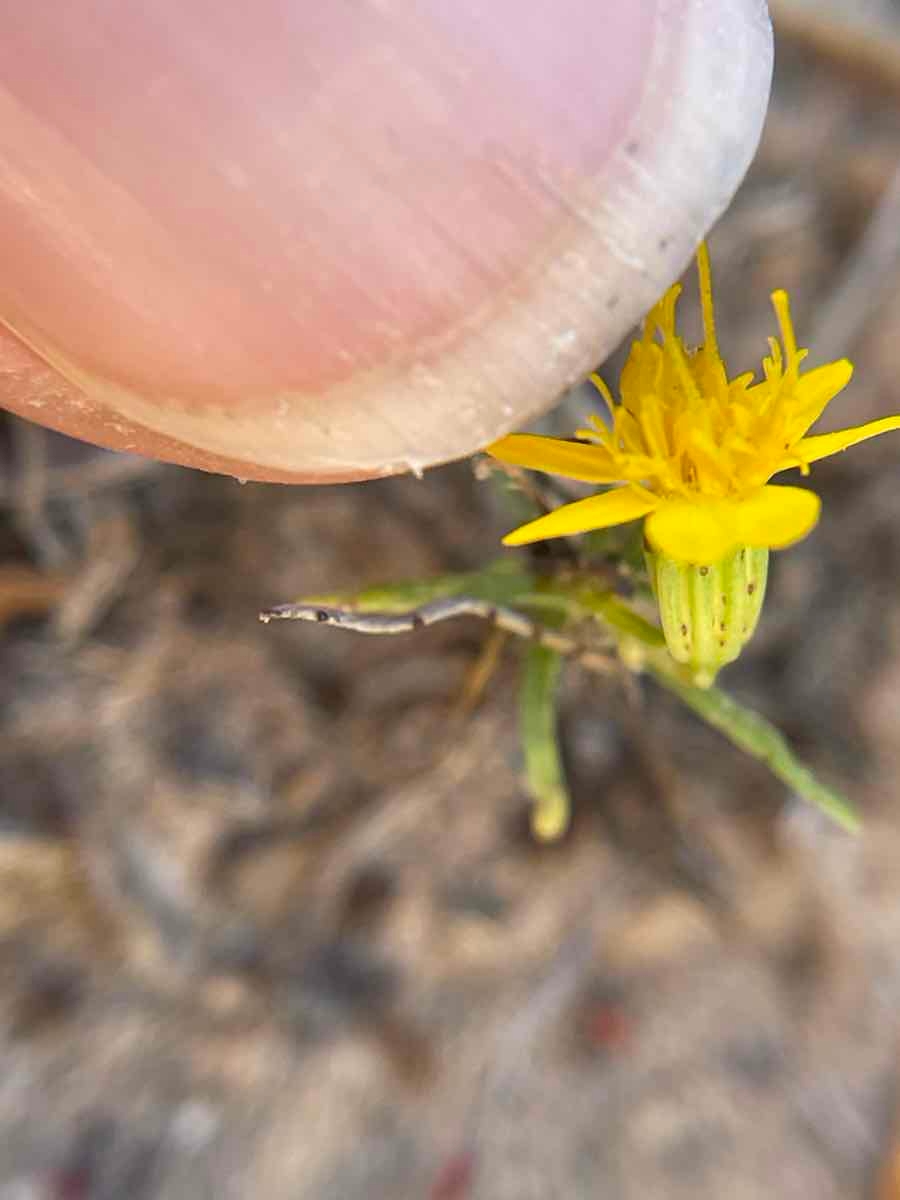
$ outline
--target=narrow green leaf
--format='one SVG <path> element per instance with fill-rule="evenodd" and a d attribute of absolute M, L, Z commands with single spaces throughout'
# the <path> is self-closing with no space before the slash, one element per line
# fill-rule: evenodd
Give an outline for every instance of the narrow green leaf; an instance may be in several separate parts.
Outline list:
<path fill-rule="evenodd" d="M 541 841 L 555 841 L 566 831 L 570 817 L 570 799 L 558 746 L 556 700 L 562 662 L 560 654 L 538 645 L 531 645 L 525 653 L 520 694 L 520 729 L 529 791 L 534 805 L 531 822 L 534 836 Z"/>
<path fill-rule="evenodd" d="M 668 665 L 657 660 L 649 666 L 650 672 L 662 686 L 679 697 L 686 705 L 740 748 L 765 764 L 769 770 L 800 796 L 819 807 L 825 814 L 848 832 L 857 832 L 860 825 L 859 816 L 849 800 L 817 779 L 810 769 L 797 759 L 781 732 L 756 712 L 747 708 L 717 688 L 701 689 L 684 680 L 675 664 Z"/>
<path fill-rule="evenodd" d="M 490 563 L 479 571 L 454 573 L 429 579 L 402 581 L 357 590 L 302 597 L 302 602 L 349 608 L 362 612 L 379 612 L 390 613 L 405 612 L 432 601 L 458 595 L 466 595 L 498 605 L 512 605 L 521 594 L 535 588 L 535 578 L 517 557 L 505 556 Z"/>
<path fill-rule="evenodd" d="M 606 622 L 617 633 L 636 640 L 646 646 L 653 648 L 665 646 L 665 638 L 659 627 L 652 624 L 631 608 L 611 591 L 598 589 L 592 584 L 575 591 L 573 598 L 575 605 L 587 611 Z"/>

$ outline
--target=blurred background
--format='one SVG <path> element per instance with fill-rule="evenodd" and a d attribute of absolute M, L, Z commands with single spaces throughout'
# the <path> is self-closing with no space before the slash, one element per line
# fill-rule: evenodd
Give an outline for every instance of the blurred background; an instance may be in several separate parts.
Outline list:
<path fill-rule="evenodd" d="M 825 514 L 814 537 L 776 558 L 760 633 L 722 683 L 778 723 L 823 777 L 846 790 L 865 816 L 860 839 L 836 833 L 774 780 L 648 683 L 635 698 L 614 681 L 567 672 L 560 731 L 576 804 L 572 833 L 556 847 L 532 842 L 516 727 L 516 652 L 509 650 L 474 713 L 460 708 L 486 633 L 469 621 L 383 641 L 299 625 L 258 625 L 257 610 L 304 594 L 478 566 L 494 555 L 506 521 L 496 491 L 466 463 L 414 477 L 330 489 L 249 485 L 93 449 L 0 415 L 0 1200 L 133 1200 L 253 1197 L 262 1200 L 544 1200 L 553 1197 L 900 1198 L 900 437 L 883 438 L 815 468 Z M 733 373 L 758 366 L 774 323 L 767 295 L 778 285 L 791 291 L 799 336 L 817 362 L 850 354 L 858 373 L 829 415 L 841 427 L 900 410 L 900 7 L 894 0 L 838 5 L 778 0 L 776 86 L 764 140 L 749 179 L 711 239 L 722 341 Z M 566 433 L 587 399 L 576 395 L 553 418 Z"/>

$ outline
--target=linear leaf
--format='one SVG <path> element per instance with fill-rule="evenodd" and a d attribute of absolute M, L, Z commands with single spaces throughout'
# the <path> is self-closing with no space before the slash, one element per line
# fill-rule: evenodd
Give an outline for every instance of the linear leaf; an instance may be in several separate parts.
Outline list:
<path fill-rule="evenodd" d="M 747 708 L 717 688 L 701 689 L 683 680 L 673 662 L 671 667 L 653 663 L 649 670 L 661 685 L 679 697 L 686 705 L 740 748 L 766 765 L 769 770 L 803 798 L 817 806 L 841 827 L 852 833 L 859 831 L 860 819 L 852 804 L 840 793 L 824 784 L 796 757 L 781 732 L 756 712 Z"/>
<path fill-rule="evenodd" d="M 558 745 L 556 699 L 563 658 L 558 653 L 540 645 L 532 645 L 526 650 L 520 694 L 520 728 L 528 786 L 534 806 L 532 817 L 532 830 L 540 841 L 555 841 L 566 831 L 570 817 L 570 798 Z"/>

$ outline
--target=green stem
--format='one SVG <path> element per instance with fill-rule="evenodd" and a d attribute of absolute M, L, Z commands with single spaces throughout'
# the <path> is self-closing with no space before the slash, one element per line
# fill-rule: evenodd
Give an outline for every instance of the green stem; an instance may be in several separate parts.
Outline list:
<path fill-rule="evenodd" d="M 717 688 L 701 689 L 685 681 L 675 665 L 655 661 L 648 664 L 649 671 L 660 684 L 675 695 L 705 721 L 725 735 L 731 742 L 766 765 L 771 772 L 801 797 L 814 804 L 846 831 L 856 833 L 860 825 L 859 817 L 850 802 L 837 791 L 820 782 L 806 766 L 797 759 L 781 732 L 756 712 L 745 707 Z"/>
<path fill-rule="evenodd" d="M 540 645 L 532 645 L 526 651 L 520 688 L 520 730 L 529 790 L 534 804 L 531 823 L 535 837 L 542 841 L 554 841 L 566 831 L 570 816 L 570 800 L 559 750 L 557 734 L 556 697 L 563 659 L 559 654 Z"/>

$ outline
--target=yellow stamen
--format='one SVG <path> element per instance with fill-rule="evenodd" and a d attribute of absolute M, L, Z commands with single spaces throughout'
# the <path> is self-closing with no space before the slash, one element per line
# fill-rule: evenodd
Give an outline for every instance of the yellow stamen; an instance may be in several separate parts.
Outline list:
<path fill-rule="evenodd" d="M 615 403 L 609 388 L 607 384 L 598 373 L 592 373 L 590 377 L 591 382 L 600 394 L 606 405 L 611 418 L 614 419 L 615 413 Z"/>
<path fill-rule="evenodd" d="M 707 246 L 705 242 L 700 244 L 697 251 L 697 264 L 704 333 L 704 343 L 707 350 L 716 357 L 720 357 L 718 348 L 715 324 L 710 264 Z"/>
<path fill-rule="evenodd" d="M 798 374 L 799 356 L 790 312 L 789 299 L 785 291 L 779 289 L 773 293 L 771 298 L 778 322 L 785 353 L 786 363 L 785 375 L 795 382 Z"/>

